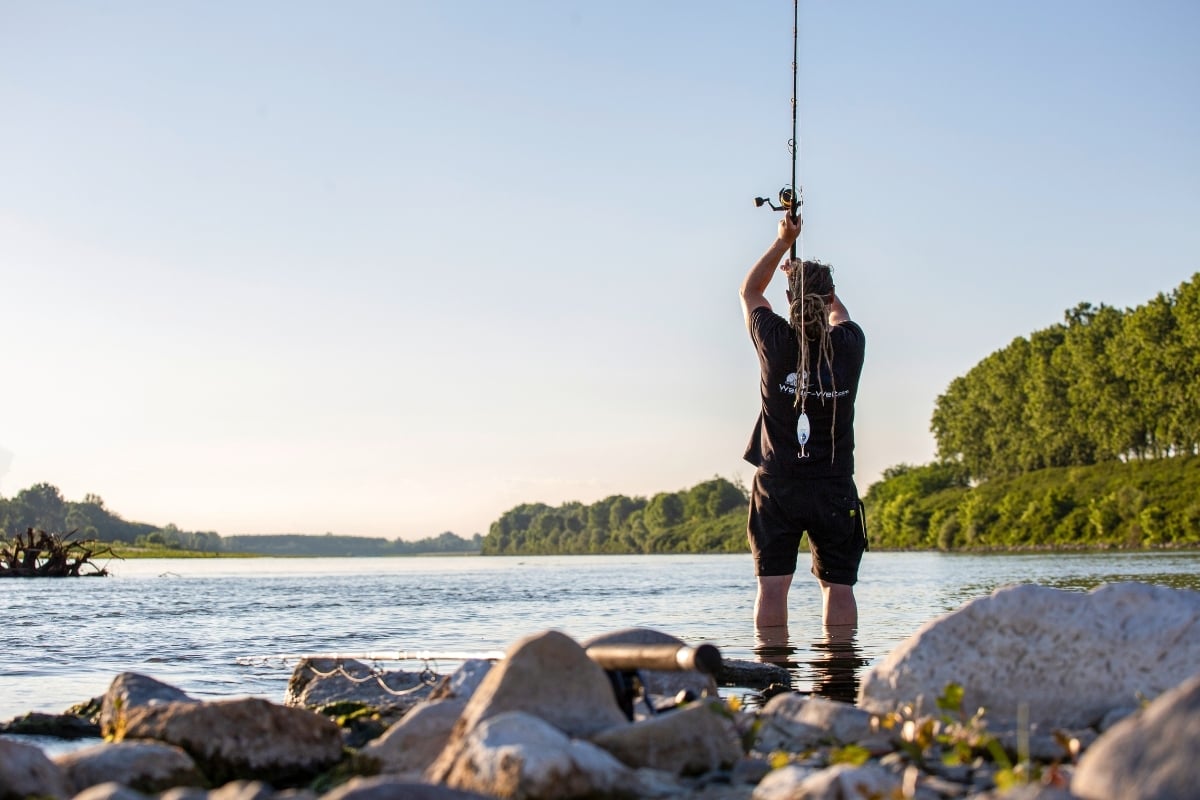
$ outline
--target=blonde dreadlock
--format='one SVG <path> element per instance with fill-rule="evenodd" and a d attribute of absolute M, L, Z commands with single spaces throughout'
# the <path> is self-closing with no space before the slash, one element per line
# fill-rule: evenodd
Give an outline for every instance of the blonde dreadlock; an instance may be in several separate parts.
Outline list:
<path fill-rule="evenodd" d="M 817 261 L 795 259 L 787 267 L 788 286 L 790 297 L 789 322 L 796 335 L 799 347 L 797 366 L 797 387 L 795 405 L 801 415 L 805 413 L 807 391 L 811 375 L 815 374 L 818 394 L 823 403 L 826 397 L 834 397 L 833 418 L 831 425 L 831 442 L 834 437 L 836 421 L 836 402 L 837 390 L 833 370 L 833 351 L 829 321 L 829 305 L 835 293 L 831 266 Z M 832 383 L 828 395 L 823 382 L 826 370 Z M 816 347 L 815 363 L 810 361 L 812 346 Z M 834 452 L 831 446 L 831 463 Z"/>

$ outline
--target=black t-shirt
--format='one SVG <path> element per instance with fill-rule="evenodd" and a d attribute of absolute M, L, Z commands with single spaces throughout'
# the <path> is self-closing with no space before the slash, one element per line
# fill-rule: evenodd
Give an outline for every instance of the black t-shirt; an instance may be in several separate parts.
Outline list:
<path fill-rule="evenodd" d="M 865 334 L 855 322 L 847 321 L 833 327 L 830 332 L 833 349 L 832 375 L 825 369 L 818 380 L 810 377 L 805 405 L 811 431 L 806 447 L 807 457 L 802 458 L 796 431 L 799 411 L 795 404 L 796 387 L 801 382 L 796 373 L 799 346 L 789 322 L 765 306 L 752 310 L 750 317 L 751 335 L 759 357 L 761 370 L 760 390 L 762 402 L 760 414 L 744 457 L 748 462 L 772 475 L 815 478 L 853 475 L 854 405 L 865 354 Z M 817 347 L 810 346 L 810 372 L 817 359 Z"/>

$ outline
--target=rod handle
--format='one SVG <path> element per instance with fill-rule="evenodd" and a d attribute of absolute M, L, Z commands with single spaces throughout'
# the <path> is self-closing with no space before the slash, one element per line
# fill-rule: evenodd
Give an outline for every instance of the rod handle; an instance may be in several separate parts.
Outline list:
<path fill-rule="evenodd" d="M 588 657 L 604 669 L 623 671 L 643 669 L 665 671 L 695 671 L 714 676 L 722 667 L 722 658 L 718 648 L 708 642 L 694 646 L 671 644 L 607 644 L 590 646 L 586 650 Z"/>

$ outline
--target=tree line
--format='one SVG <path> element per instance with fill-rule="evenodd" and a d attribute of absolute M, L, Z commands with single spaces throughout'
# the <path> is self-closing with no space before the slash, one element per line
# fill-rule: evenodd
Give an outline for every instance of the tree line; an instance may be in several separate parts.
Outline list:
<path fill-rule="evenodd" d="M 320 536 L 297 534 L 223 536 L 213 531 L 185 531 L 172 524 L 163 526 L 127 521 L 107 508 L 99 495 L 87 494 L 81 502 L 66 501 L 57 487 L 47 483 L 40 483 L 19 492 L 10 499 L 0 498 L 0 538 L 13 539 L 30 529 L 64 534 L 74 532 L 77 539 L 94 539 L 102 542 L 216 553 L 240 553 L 266 555 L 317 556 L 389 556 L 440 553 L 479 552 L 484 537 L 477 533 L 468 540 L 449 531 L 416 541 L 327 534 Z"/>
<path fill-rule="evenodd" d="M 1064 322 L 1016 339 L 954 380 L 936 402 L 931 424 L 940 459 L 960 463 L 971 480 L 1020 475 L 1038 469 L 1198 454 L 1200 444 L 1200 272 L 1169 294 L 1161 293 L 1142 306 L 1122 311 L 1110 306 L 1083 303 L 1066 312 Z"/>
<path fill-rule="evenodd" d="M 889 468 L 864 496 L 872 542 L 883 548 L 953 548 L 1194 546 L 1200 544 L 1200 272 L 1175 289 L 1131 310 L 1082 303 L 1064 314 L 1064 322 L 1016 339 L 954 380 L 936 402 L 931 422 L 939 460 L 923 466 L 901 465 Z"/>
<path fill-rule="evenodd" d="M 520 505 L 504 513 L 491 525 L 482 547 L 483 555 L 617 554 L 742 552 L 747 549 L 745 529 L 748 499 L 744 486 L 716 476 L 687 490 L 659 493 L 649 498 L 614 495 L 591 504 L 571 502 L 556 506 L 538 503 Z"/>

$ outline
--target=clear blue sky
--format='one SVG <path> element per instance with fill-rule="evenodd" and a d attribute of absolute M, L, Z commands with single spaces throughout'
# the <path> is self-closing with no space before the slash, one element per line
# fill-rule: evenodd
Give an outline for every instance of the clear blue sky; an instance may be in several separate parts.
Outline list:
<path fill-rule="evenodd" d="M 757 366 L 735 294 L 744 272 L 773 239 L 777 215 L 752 205 L 754 195 L 773 194 L 790 179 L 791 3 L 677 0 L 381 2 L 0 2 L 0 364 L 0 491 L 5 497 L 44 480 L 75 501 L 92 492 L 128 519 L 232 534 L 304 531 L 401 537 L 481 533 L 512 505 L 679 491 L 716 475 L 749 479 L 741 455 L 757 412 Z M 858 409 L 858 478 L 862 491 L 890 465 L 931 460 L 930 414 L 950 380 L 1014 338 L 1054 323 L 1079 301 L 1134 307 L 1200 270 L 1200 2 L 1183 0 L 801 3 L 801 174 L 806 200 L 805 255 L 834 263 L 840 294 L 869 337 Z"/>

